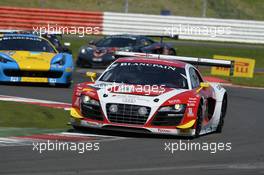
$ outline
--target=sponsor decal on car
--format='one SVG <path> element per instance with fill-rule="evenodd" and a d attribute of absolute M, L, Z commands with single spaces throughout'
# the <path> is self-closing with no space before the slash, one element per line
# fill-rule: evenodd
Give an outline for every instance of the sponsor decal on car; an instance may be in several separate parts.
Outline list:
<path fill-rule="evenodd" d="M 122 66 L 143 66 L 152 67 L 156 67 L 169 70 L 174 70 L 172 71 L 176 70 L 176 67 L 164 65 L 157 64 L 145 63 L 136 63 L 128 62 L 130 63 L 123 62 L 119 65 Z"/>
<path fill-rule="evenodd" d="M 164 133 L 170 133 L 171 131 L 166 129 L 162 129 L 158 128 L 157 131 L 157 132 Z"/>
<path fill-rule="evenodd" d="M 189 117 L 194 117 L 193 108 L 187 108 L 187 112 L 188 110 L 187 115 Z"/>

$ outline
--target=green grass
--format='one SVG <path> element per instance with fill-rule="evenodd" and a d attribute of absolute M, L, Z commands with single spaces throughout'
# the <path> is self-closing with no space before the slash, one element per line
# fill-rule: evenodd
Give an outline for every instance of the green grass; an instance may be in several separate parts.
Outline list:
<path fill-rule="evenodd" d="M 211 43 L 213 42 L 208 42 L 208 45 L 194 46 L 184 46 L 178 45 L 176 46 L 178 53 L 178 55 L 186 56 L 199 57 L 209 58 L 213 58 L 213 55 L 218 55 L 233 56 L 238 57 L 256 59 L 255 68 L 263 68 L 264 70 L 264 46 L 258 45 L 236 44 L 236 46 L 229 47 L 230 44 L 226 43 L 226 45 L 223 43 L 217 44 Z M 253 86 L 260 87 L 264 87 L 264 74 L 255 74 L 253 78 L 248 78 L 230 77 L 216 76 L 218 77 L 229 80 L 231 83 L 240 85 Z M 205 75 L 211 75 L 209 71 L 203 71 L 204 76 Z"/>
<path fill-rule="evenodd" d="M 50 129 L 34 128 L 23 128 L 7 127 L 0 127 L 0 137 L 23 136 L 38 134 L 53 133 L 57 133 L 65 131 L 65 129 Z"/>
<path fill-rule="evenodd" d="M 221 76 L 215 75 L 211 75 L 210 70 L 209 68 L 204 68 L 200 70 L 203 76 L 212 76 L 217 77 L 222 79 L 227 80 L 231 83 L 233 84 L 240 85 L 255 87 L 264 87 L 264 74 L 254 74 L 254 77 L 252 78 L 248 78 L 232 77 Z"/>
<path fill-rule="evenodd" d="M 8 6 L 27 7 L 50 8 L 65 9 L 69 9 L 91 11 L 101 11 L 120 12 L 124 12 L 124 4 L 125 0 L 62 0 L 1 0 L 0 5 Z M 247 19 L 264 20 L 264 12 L 263 0 L 207 0 L 207 17 L 225 18 L 242 19 Z M 152 0 L 128 0 L 129 4 L 129 12 L 132 13 L 159 14 L 162 9 L 170 10 L 173 15 L 186 16 L 201 16 L 203 4 L 203 0 L 155 0 L 155 2 Z"/>
<path fill-rule="evenodd" d="M 0 119 L 0 127 L 6 127 L 27 128 L 33 128 L 54 129 L 61 129 L 70 128 L 67 125 L 68 120 L 69 112 L 62 109 L 56 109 L 45 107 L 38 106 L 29 104 L 12 102 L 6 102 L 0 101 L 0 112 L 1 110 Z"/>
<path fill-rule="evenodd" d="M 254 75 L 254 77 L 252 78 L 243 78 L 235 77 L 231 77 L 230 80 L 233 84 L 242 85 L 248 86 L 259 87 L 264 87 L 264 75 Z"/>
<path fill-rule="evenodd" d="M 196 57 L 213 58 L 213 55 L 220 55 L 233 56 L 238 57 L 255 59 L 256 61 L 255 67 L 258 68 L 264 68 L 264 46 L 257 46 L 251 45 L 253 47 L 246 47 L 250 45 L 245 44 L 239 44 L 239 46 L 235 47 L 227 47 L 231 44 L 226 43 L 222 43 L 219 45 L 215 45 L 212 43 L 208 43 L 208 45 L 194 46 L 184 46 L 179 44 L 178 43 L 176 47 L 178 52 L 178 55 Z"/>

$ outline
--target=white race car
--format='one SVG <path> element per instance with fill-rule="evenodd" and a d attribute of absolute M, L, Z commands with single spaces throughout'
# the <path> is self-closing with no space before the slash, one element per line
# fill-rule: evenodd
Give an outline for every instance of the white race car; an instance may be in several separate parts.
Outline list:
<path fill-rule="evenodd" d="M 200 59 L 172 56 L 166 56 L 150 54 L 147 59 L 143 53 L 128 53 L 124 52 L 118 54 L 138 57 L 128 57 L 120 58 L 108 67 L 96 81 L 80 83 L 75 86 L 72 102 L 71 115 L 71 123 L 74 128 L 86 127 L 116 129 L 122 129 L 136 131 L 142 131 L 154 133 L 197 137 L 199 135 L 211 132 L 221 132 L 224 122 L 227 106 L 227 94 L 225 89 L 218 84 L 205 82 L 197 69 L 189 63 L 177 61 L 183 59 L 192 63 L 207 65 L 216 65 L 224 67 L 232 67 L 232 61 Z M 93 81 L 95 77 L 96 73 L 88 73 Z"/>

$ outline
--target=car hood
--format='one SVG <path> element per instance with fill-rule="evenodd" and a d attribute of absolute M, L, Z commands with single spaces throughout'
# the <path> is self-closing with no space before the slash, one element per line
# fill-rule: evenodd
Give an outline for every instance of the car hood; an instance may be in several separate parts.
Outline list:
<path fill-rule="evenodd" d="M 113 83 L 98 83 L 94 84 L 89 86 L 91 86 L 102 92 L 109 93 L 118 94 L 131 95 L 148 96 L 155 97 L 160 96 L 164 94 L 171 93 L 175 95 L 180 93 L 186 91 L 186 89 L 181 89 L 169 88 L 164 86 L 160 86 L 154 85 L 156 86 L 144 85 L 133 85 L 129 84 Z"/>
<path fill-rule="evenodd" d="M 50 68 L 50 64 L 52 59 L 56 54 L 57 53 L 39 52 L 21 51 L 1 51 L 4 53 L 14 60 L 18 65 L 21 70 L 44 70 L 42 71 L 49 70 Z"/>

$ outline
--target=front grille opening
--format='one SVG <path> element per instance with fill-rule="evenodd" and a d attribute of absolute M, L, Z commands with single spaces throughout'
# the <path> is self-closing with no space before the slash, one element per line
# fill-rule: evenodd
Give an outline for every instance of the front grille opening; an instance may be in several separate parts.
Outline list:
<path fill-rule="evenodd" d="M 63 73 L 62 71 L 29 71 L 17 70 L 7 69 L 3 71 L 6 76 L 13 77 L 35 77 L 52 78 L 58 78 L 62 77 Z"/>
<path fill-rule="evenodd" d="M 146 122 L 149 116 L 151 109 L 150 107 L 135 105 L 126 104 L 122 104 L 108 103 L 106 106 L 107 115 L 110 122 L 116 123 L 131 124 L 140 125 L 144 125 Z M 114 113 L 110 111 L 110 106 L 112 105 L 116 105 L 118 109 L 118 111 Z M 138 112 L 141 107 L 144 107 L 146 110 L 146 114 L 143 115 Z"/>
<path fill-rule="evenodd" d="M 157 126 L 176 126 L 180 124 L 184 115 L 183 113 L 179 114 L 180 113 L 176 114 L 172 114 L 165 112 L 158 112 L 154 117 L 153 122 L 152 120 L 152 125 Z"/>
<path fill-rule="evenodd" d="M 90 105 L 91 104 L 87 105 L 82 103 L 81 106 L 81 112 L 84 117 L 87 118 L 95 120 L 103 121 L 104 117 L 103 119 L 103 115 L 101 111 L 101 107 L 100 106 Z"/>

